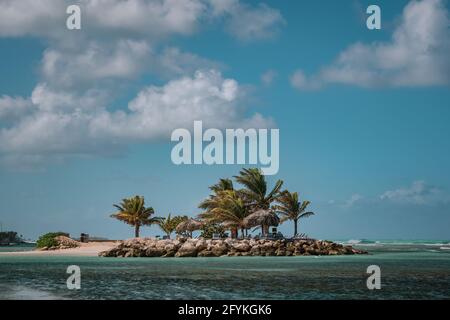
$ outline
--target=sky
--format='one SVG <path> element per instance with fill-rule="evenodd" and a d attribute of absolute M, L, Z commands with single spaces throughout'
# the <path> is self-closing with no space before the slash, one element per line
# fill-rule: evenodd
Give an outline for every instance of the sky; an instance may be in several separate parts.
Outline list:
<path fill-rule="evenodd" d="M 300 231 L 312 237 L 326 239 L 448 239 L 450 222 L 450 37 L 449 2 L 445 0 L 376 1 L 381 10 L 381 30 L 369 30 L 366 25 L 368 1 L 282 1 L 200 0 L 118 1 L 0 0 L 0 202 L 0 221 L 4 230 L 14 230 L 31 240 L 48 231 L 65 231 L 75 236 L 82 232 L 115 240 L 133 236 L 132 228 L 109 217 L 114 211 L 113 204 L 133 195 L 142 195 L 159 217 L 170 213 L 194 216 L 201 212 L 197 206 L 209 193 L 208 187 L 222 178 L 238 175 L 241 165 L 173 165 L 170 156 L 174 143 L 170 141 L 170 133 L 177 128 L 192 129 L 194 120 L 202 120 L 205 126 L 213 128 L 276 128 L 280 130 L 280 167 L 277 176 L 266 176 L 271 187 L 278 178 L 284 180 L 284 188 L 299 192 L 301 200 L 310 200 L 315 216 L 300 221 Z M 77 3 L 81 9 L 81 30 L 67 30 L 66 6 Z M 155 225 L 142 230 L 143 237 L 163 234 Z M 292 223 L 286 222 L 279 229 L 288 236 L 293 232 Z"/>

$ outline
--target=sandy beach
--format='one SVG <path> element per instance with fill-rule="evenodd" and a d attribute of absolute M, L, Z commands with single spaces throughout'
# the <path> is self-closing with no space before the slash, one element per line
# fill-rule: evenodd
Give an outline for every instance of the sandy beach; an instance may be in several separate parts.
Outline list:
<path fill-rule="evenodd" d="M 58 250 L 43 251 L 35 250 L 29 251 L 7 252 L 0 252 L 0 257 L 3 256 L 97 256 L 100 252 L 108 250 L 114 247 L 118 243 L 112 241 L 110 242 L 100 242 L 82 243 L 80 247 L 68 249 Z"/>

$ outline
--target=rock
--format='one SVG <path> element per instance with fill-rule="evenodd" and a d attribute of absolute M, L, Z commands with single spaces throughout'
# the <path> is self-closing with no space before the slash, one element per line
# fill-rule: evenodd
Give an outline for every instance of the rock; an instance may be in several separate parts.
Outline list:
<path fill-rule="evenodd" d="M 81 245 L 80 242 L 74 240 L 65 236 L 58 236 L 54 238 L 57 244 L 54 246 L 50 247 L 46 247 L 46 250 L 61 250 L 79 247 Z M 43 249 L 42 247 L 41 251 Z"/>
<path fill-rule="evenodd" d="M 251 251 L 250 250 L 251 248 L 249 244 L 247 243 L 235 243 L 234 242 L 233 247 L 236 251 L 243 252 Z"/>
<path fill-rule="evenodd" d="M 185 242 L 180 248 L 175 255 L 177 257 L 193 257 L 197 256 L 198 250 L 195 246 L 195 245 L 189 242 Z"/>
<path fill-rule="evenodd" d="M 164 248 L 160 248 L 156 247 L 157 248 L 149 248 L 145 251 L 145 255 L 143 256 L 150 257 L 160 257 L 166 254 L 166 250 L 165 252 Z"/>
<path fill-rule="evenodd" d="M 232 239 L 218 240 L 190 239 L 182 237 L 175 240 L 170 239 L 160 240 L 149 238 L 136 238 L 123 241 L 114 248 L 100 253 L 99 256 L 106 257 L 194 257 L 249 256 L 298 256 L 325 255 L 362 254 L 367 254 L 367 252 L 347 246 L 340 245 L 329 241 L 309 240 L 296 240 L 292 241 L 286 240 L 244 240 Z M 74 245 L 80 245 L 70 239 L 62 239 L 61 243 L 58 247 L 46 248 L 40 250 L 53 250 L 63 248 L 67 248 Z"/>
<path fill-rule="evenodd" d="M 212 251 L 208 250 L 204 250 L 200 252 L 199 252 L 197 256 L 200 257 L 216 257 L 216 256 Z"/>
<path fill-rule="evenodd" d="M 212 247 L 211 252 L 216 256 L 222 256 L 228 253 L 228 247 L 227 247 L 224 242 L 223 244 Z"/>
<path fill-rule="evenodd" d="M 132 255 L 132 251 L 128 251 L 122 256 L 127 257 L 131 257 Z"/>

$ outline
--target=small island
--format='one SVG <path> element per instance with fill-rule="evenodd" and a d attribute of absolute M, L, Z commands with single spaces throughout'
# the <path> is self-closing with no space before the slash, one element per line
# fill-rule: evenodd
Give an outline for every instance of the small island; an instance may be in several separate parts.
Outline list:
<path fill-rule="evenodd" d="M 299 222 L 316 214 L 307 210 L 311 202 L 306 200 L 300 201 L 298 193 L 282 189 L 283 181 L 279 179 L 271 189 L 260 169 L 252 168 L 241 170 L 234 180 L 223 179 L 209 188 L 213 192 L 197 206 L 203 211 L 194 218 L 183 215 L 175 215 L 169 214 L 165 217 L 155 216 L 155 210 L 151 207 L 146 206 L 144 197 L 139 196 L 123 199 L 120 204 L 113 205 L 118 210 L 111 217 L 132 226 L 134 233 L 134 238 L 122 241 L 96 241 L 88 238 L 86 234 L 82 234 L 80 239 L 73 239 L 65 232 L 53 232 L 40 236 L 35 253 L 53 255 L 95 255 L 103 257 L 193 257 L 254 256 L 318 256 L 367 254 L 367 252 L 326 240 L 316 240 L 299 231 Z M 146 238 L 139 237 L 142 227 L 154 225 L 164 232 L 164 237 Z M 292 237 L 287 237 L 277 230 L 277 226 L 291 220 L 294 228 Z M 198 237 L 193 237 L 193 232 L 199 232 Z M 172 239 L 172 234 L 176 232 L 176 238 Z"/>
<path fill-rule="evenodd" d="M 272 240 L 264 239 L 260 240 L 250 239 L 221 239 L 217 240 L 198 238 L 199 239 L 185 238 L 160 240 L 147 238 L 135 238 L 123 242 L 111 249 L 100 253 L 99 255 L 105 257 L 199 257 L 248 256 L 302 256 L 367 254 L 367 252 L 353 248 L 350 246 L 344 246 L 330 241 L 310 240 L 290 240 L 286 239 L 278 240 Z"/>
<path fill-rule="evenodd" d="M 154 211 L 152 207 L 145 207 L 144 198 L 139 196 L 123 200 L 121 204 L 114 206 L 119 210 L 111 216 L 134 227 L 136 238 L 124 241 L 112 248 L 99 254 L 104 257 L 210 257 L 233 256 L 289 256 L 365 254 L 366 252 L 332 242 L 312 239 L 298 232 L 299 220 L 315 215 L 312 211 L 307 211 L 310 201 L 300 201 L 298 193 L 281 190 L 284 181 L 278 180 L 273 188 L 269 189 L 265 177 L 259 169 L 242 169 L 234 181 L 243 187 L 237 189 L 231 179 L 222 179 L 216 184 L 210 187 L 212 194 L 198 205 L 204 211 L 195 219 L 184 216 L 153 217 Z M 157 224 L 166 234 L 164 239 L 138 238 L 141 226 Z M 294 225 L 294 236 L 288 239 L 275 228 L 285 221 L 292 221 Z M 193 231 L 201 231 L 200 238 L 192 238 Z M 261 233 L 252 237 L 251 232 L 259 229 Z M 171 240 L 172 232 L 177 232 L 177 239 Z M 231 237 L 225 232 L 230 231 Z"/>
<path fill-rule="evenodd" d="M 7 231 L 3 232 L 4 231 L 0 232 L 0 246 L 6 246 L 24 243 L 24 241 L 22 238 L 18 236 L 17 232 L 11 231 Z"/>

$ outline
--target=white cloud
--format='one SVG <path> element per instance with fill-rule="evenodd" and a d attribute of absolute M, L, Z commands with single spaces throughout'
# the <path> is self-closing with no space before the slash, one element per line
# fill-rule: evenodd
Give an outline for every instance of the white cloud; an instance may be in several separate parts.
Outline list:
<path fill-rule="evenodd" d="M 395 30 L 389 42 L 375 42 L 370 44 L 356 43 L 344 50 L 332 64 L 323 68 L 320 72 L 306 78 L 300 69 L 292 77 L 291 82 L 293 86 L 299 89 L 316 89 L 327 84 L 335 83 L 355 85 L 365 87 L 377 87 L 381 86 L 398 87 L 445 85 L 450 84 L 450 22 L 448 13 L 442 0 L 412 0 L 404 9 L 400 23 Z"/>
<path fill-rule="evenodd" d="M 320 88 L 320 83 L 318 83 L 317 79 L 308 79 L 305 74 L 302 70 L 297 70 L 291 75 L 290 79 L 291 85 L 295 88 L 302 90 L 312 90 Z"/>
<path fill-rule="evenodd" d="M 4 95 L 0 97 L 0 121 L 11 120 L 20 116 L 27 112 L 31 105 L 30 101 L 21 97 L 12 97 Z"/>
<path fill-rule="evenodd" d="M 245 3 L 241 3 L 237 0 L 212 0 L 213 12 L 215 15 L 224 16 L 229 20 L 226 23 L 226 27 L 231 34 L 241 40 L 248 41 L 271 38 L 276 35 L 280 28 L 282 26 L 286 23 L 279 10 L 274 9 L 262 3 L 256 6 L 251 6 Z"/>
<path fill-rule="evenodd" d="M 0 36 L 12 37 L 33 35 L 36 36 L 56 37 L 63 29 L 65 25 L 64 22 L 66 17 L 64 13 L 66 7 L 64 1 L 46 0 L 23 0 L 19 1 L 11 0 L 2 0 L 0 3 Z"/>
<path fill-rule="evenodd" d="M 163 86 L 150 86 L 142 90 L 128 105 L 128 111 L 111 111 L 107 110 L 108 100 L 102 91 L 91 90 L 79 95 L 62 91 L 54 91 L 44 84 L 39 84 L 35 89 L 30 99 L 34 112 L 23 117 L 11 126 L 0 130 L 0 155 L 15 159 L 22 155 L 25 159 L 40 160 L 55 156 L 59 158 L 71 155 L 107 154 L 119 151 L 130 143 L 148 141 L 168 136 L 174 128 L 191 128 L 194 120 L 203 120 L 205 126 L 221 128 L 232 127 L 272 127 L 272 122 L 258 114 L 245 118 L 246 110 L 243 103 L 247 93 L 234 79 L 224 79 L 218 71 L 197 71 L 193 77 L 183 77 L 169 82 Z"/>
<path fill-rule="evenodd" d="M 362 195 L 358 194 L 353 194 L 349 199 L 345 201 L 344 206 L 348 208 L 351 207 L 364 198 Z"/>
<path fill-rule="evenodd" d="M 67 0 L 0 0 L 0 37 L 19 37 L 30 36 L 43 39 L 48 46 L 43 54 L 38 82 L 29 97 L 0 96 L 0 162 L 16 165 L 33 165 L 50 160 L 61 161 L 70 156 L 106 155 L 123 151 L 128 144 L 153 140 L 168 135 L 176 127 L 191 127 L 194 120 L 203 120 L 206 126 L 223 127 L 270 127 L 274 123 L 259 114 L 247 115 L 247 91 L 233 79 L 224 79 L 219 70 L 224 69 L 221 64 L 169 45 L 168 38 L 174 35 L 190 35 L 206 23 L 221 23 L 239 39 L 263 39 L 273 35 L 282 19 L 280 12 L 265 5 L 253 6 L 241 3 L 237 0 L 219 2 L 212 0 L 79 0 L 82 11 L 82 31 L 70 31 L 65 28 L 66 7 L 74 2 Z M 117 96 L 127 94 L 121 90 L 132 88 L 147 74 L 155 75 L 168 83 L 158 86 L 146 85 L 128 105 L 121 108 L 113 101 Z M 195 71 L 215 69 L 211 71 Z"/>
<path fill-rule="evenodd" d="M 48 49 L 44 52 L 41 70 L 45 80 L 55 86 L 64 86 L 69 87 L 81 83 L 91 83 L 103 79 L 113 80 L 116 79 L 130 79 L 145 71 L 145 66 L 151 54 L 151 49 L 148 43 L 144 41 L 126 40 L 120 40 L 116 43 L 108 44 L 95 42 L 91 42 L 84 47 L 82 51 L 78 51 L 61 49 Z"/>
<path fill-rule="evenodd" d="M 203 21 L 214 20 L 217 16 L 224 17 L 227 28 L 231 33 L 240 39 L 259 39 L 273 36 L 284 21 L 279 11 L 264 4 L 253 6 L 234 0 L 138 0 L 131 1 L 112 0 L 79 0 L 79 4 L 82 11 L 82 30 L 92 35 L 121 38 L 144 37 L 148 39 L 157 39 L 174 34 L 189 35 L 196 31 Z M 65 27 L 65 9 L 74 2 L 67 0 L 1 0 L 0 5 L 0 36 L 36 36 L 63 41 L 65 37 L 70 37 L 77 33 L 70 32 Z"/>
<path fill-rule="evenodd" d="M 134 1 L 108 0 L 98 0 L 94 1 L 86 0 L 84 2 L 85 11 L 88 13 L 87 19 L 95 23 L 97 27 L 106 30 L 108 33 L 117 31 L 124 32 L 135 32 L 139 34 L 149 34 L 159 37 L 162 35 L 173 33 L 180 34 L 191 34 L 196 28 L 202 15 L 204 14 L 207 8 L 204 2 L 200 0 L 178 0 L 146 1 L 142 0 Z"/>
<path fill-rule="evenodd" d="M 165 78 L 176 77 L 187 75 L 193 75 L 198 69 L 215 69 L 219 70 L 224 69 L 224 64 L 204 58 L 192 53 L 182 51 L 178 48 L 174 47 L 168 47 L 163 50 L 162 53 L 157 55 L 151 69 Z"/>
<path fill-rule="evenodd" d="M 384 192 L 379 198 L 382 200 L 390 201 L 402 204 L 418 204 L 422 205 L 444 203 L 450 200 L 449 196 L 441 189 L 437 187 L 426 184 L 424 181 L 414 181 L 412 185 L 408 187 L 391 190 Z"/>
<path fill-rule="evenodd" d="M 271 85 L 277 76 L 279 74 L 274 70 L 268 70 L 261 75 L 261 80 L 264 85 L 269 86 Z"/>
<path fill-rule="evenodd" d="M 206 7 L 202 0 L 168 0 L 154 1 L 138 0 L 132 1 L 110 0 L 81 0 L 79 3 L 82 13 L 82 28 L 92 34 L 102 34 L 106 33 L 110 36 L 123 37 L 141 35 L 152 37 L 158 37 L 171 34 L 191 34 L 196 28 L 200 18 L 205 12 Z M 73 4 L 73 1 L 65 0 L 23 0 L 19 1 L 11 0 L 3 0 L 0 4 L 0 36 L 24 36 L 28 35 L 60 39 L 72 33 L 65 28 L 66 12 L 67 6 Z"/>

